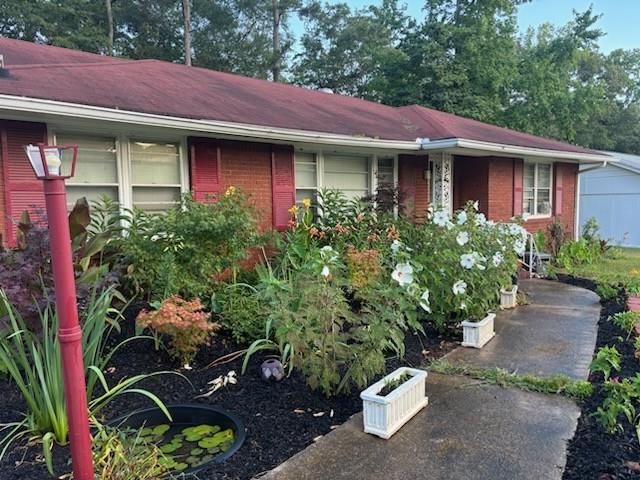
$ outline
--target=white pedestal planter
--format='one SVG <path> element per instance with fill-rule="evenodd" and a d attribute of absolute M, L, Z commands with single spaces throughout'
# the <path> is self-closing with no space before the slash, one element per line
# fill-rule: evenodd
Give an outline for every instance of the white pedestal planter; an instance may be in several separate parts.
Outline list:
<path fill-rule="evenodd" d="M 419 411 L 427 405 L 428 401 L 425 392 L 427 372 L 422 370 L 405 367 L 401 367 L 361 392 L 360 396 L 363 401 L 363 411 L 364 431 L 378 436 L 385 439 L 389 438 Z M 385 396 L 379 396 L 380 392 L 389 382 L 399 378 L 404 373 L 409 373 L 412 377 Z"/>
<path fill-rule="evenodd" d="M 463 339 L 462 346 L 468 347 L 481 348 L 490 340 L 495 336 L 494 325 L 495 313 L 489 313 L 484 319 L 479 322 L 474 322 L 466 321 L 462 322 L 463 332 Z"/>
<path fill-rule="evenodd" d="M 514 284 L 511 289 L 500 289 L 500 300 L 501 308 L 508 309 L 516 307 L 517 303 L 517 296 L 518 286 Z"/>

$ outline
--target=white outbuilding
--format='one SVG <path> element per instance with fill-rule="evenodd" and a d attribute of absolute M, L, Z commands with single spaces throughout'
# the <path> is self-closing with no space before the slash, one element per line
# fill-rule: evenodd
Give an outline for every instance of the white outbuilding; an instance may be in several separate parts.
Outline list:
<path fill-rule="evenodd" d="M 600 236 L 617 245 L 633 247 L 640 247 L 640 156 L 615 152 L 603 152 L 612 156 L 615 160 L 600 168 L 586 168 L 584 172 L 579 175 L 580 188 L 579 219 L 581 229 L 589 218 L 595 217 L 600 227 Z"/>

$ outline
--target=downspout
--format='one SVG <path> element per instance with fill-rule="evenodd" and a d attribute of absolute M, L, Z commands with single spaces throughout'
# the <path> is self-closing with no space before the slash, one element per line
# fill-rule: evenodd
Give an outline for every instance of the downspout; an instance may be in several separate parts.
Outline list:
<path fill-rule="evenodd" d="M 576 177 L 575 200 L 575 207 L 574 230 L 574 240 L 578 240 L 580 236 L 580 223 L 579 219 L 580 215 L 580 200 L 581 178 L 581 174 L 600 169 L 606 167 L 608 164 L 608 160 L 604 160 L 601 164 L 587 168 L 578 170 Z"/>

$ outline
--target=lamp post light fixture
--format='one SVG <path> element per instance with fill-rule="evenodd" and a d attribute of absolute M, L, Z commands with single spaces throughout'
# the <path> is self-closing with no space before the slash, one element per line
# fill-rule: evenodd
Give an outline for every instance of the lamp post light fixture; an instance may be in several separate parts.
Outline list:
<path fill-rule="evenodd" d="M 29 160 L 37 178 L 43 181 L 51 249 L 51 254 L 57 312 L 59 323 L 58 338 L 60 342 L 66 409 L 69 428 L 69 438 L 72 460 L 73 473 L 76 480 L 93 480 L 94 478 L 83 360 L 82 343 L 82 332 L 79 324 L 71 242 L 67 213 L 65 179 L 72 177 L 75 173 L 75 166 L 77 158 L 77 145 L 53 145 L 37 144 L 24 147 Z"/>

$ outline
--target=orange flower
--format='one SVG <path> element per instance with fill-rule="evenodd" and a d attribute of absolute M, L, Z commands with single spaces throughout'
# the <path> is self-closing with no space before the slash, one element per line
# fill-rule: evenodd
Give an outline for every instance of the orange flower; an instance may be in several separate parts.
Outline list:
<path fill-rule="evenodd" d="M 391 225 L 387 230 L 387 238 L 391 240 L 399 240 L 400 237 L 398 232 L 396 229 L 395 225 Z"/>
<path fill-rule="evenodd" d="M 315 237 L 318 236 L 319 232 L 317 228 L 315 227 L 311 227 L 308 232 L 311 237 Z"/>

